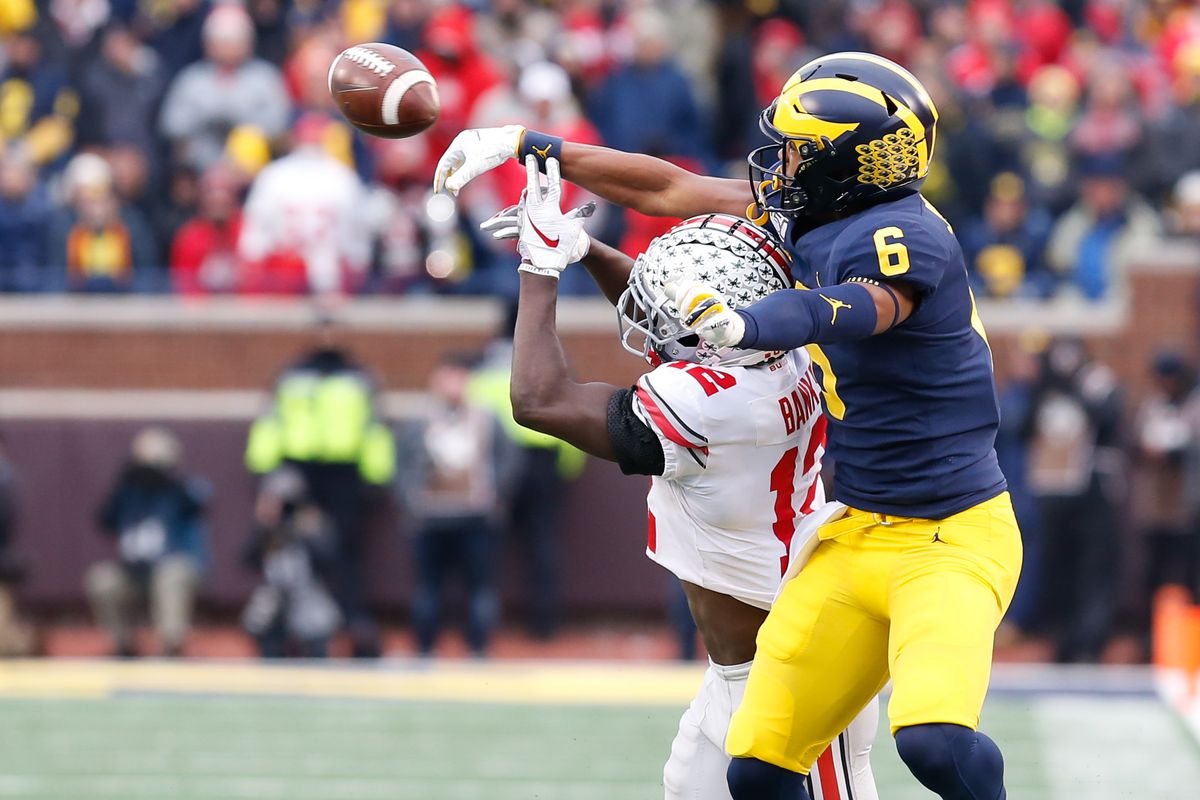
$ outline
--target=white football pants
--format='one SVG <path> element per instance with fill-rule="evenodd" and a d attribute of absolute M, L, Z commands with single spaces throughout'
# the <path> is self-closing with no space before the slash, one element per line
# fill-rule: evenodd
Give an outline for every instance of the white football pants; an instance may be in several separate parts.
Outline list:
<path fill-rule="evenodd" d="M 741 703 L 751 663 L 725 666 L 710 662 L 702 687 L 682 717 L 663 775 L 665 800 L 732 800 L 725 780 L 730 758 L 723 747 L 732 714 Z M 879 720 L 879 703 L 875 697 L 812 767 L 807 783 L 812 800 L 879 800 L 869 759 Z"/>

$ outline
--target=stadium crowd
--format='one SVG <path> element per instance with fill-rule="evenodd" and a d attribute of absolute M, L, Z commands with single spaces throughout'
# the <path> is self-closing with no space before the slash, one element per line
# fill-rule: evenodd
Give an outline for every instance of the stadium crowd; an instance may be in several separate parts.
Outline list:
<path fill-rule="evenodd" d="M 696 169 L 741 176 L 746 152 L 758 142 L 757 117 L 795 67 L 819 52 L 850 49 L 873 51 L 908 66 L 927 84 L 941 112 L 939 143 L 926 193 L 957 227 L 980 294 L 1043 298 L 1063 291 L 1094 300 L 1120 291 L 1127 257 L 1155 236 L 1200 234 L 1200 8 L 1189 0 L 835 0 L 831 2 L 703 0 L 476 0 L 464 3 L 410 0 L 0 0 L 0 291 L 171 291 L 185 294 L 512 293 L 511 252 L 479 236 L 474 224 L 516 199 L 521 177 L 513 165 L 471 185 L 458 205 L 429 193 L 433 164 L 452 136 L 464 127 L 519 123 L 581 141 L 659 155 Z M 329 63 L 345 45 L 367 41 L 388 41 L 418 53 L 438 82 L 442 104 L 440 122 L 426 134 L 399 142 L 371 139 L 348 128 L 334 109 L 325 83 Z M 601 238 L 634 253 L 671 222 L 602 208 L 593 225 Z M 567 292 L 589 292 L 589 283 L 567 278 Z"/>

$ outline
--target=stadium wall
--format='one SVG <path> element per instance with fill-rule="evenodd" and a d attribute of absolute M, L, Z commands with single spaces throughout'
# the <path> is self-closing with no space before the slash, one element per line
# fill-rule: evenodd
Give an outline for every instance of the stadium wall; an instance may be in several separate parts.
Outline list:
<path fill-rule="evenodd" d="M 211 532 L 215 563 L 203 597 L 212 608 L 232 610 L 245 600 L 253 578 L 240 566 L 239 551 L 248 531 L 253 484 L 240 462 L 246 431 L 277 371 L 312 342 L 313 311 L 294 303 L 224 300 L 199 303 L 164 297 L 0 299 L 0 425 L 19 476 L 21 515 L 17 548 L 31 566 L 22 594 L 28 603 L 40 608 L 82 607 L 81 577 L 86 566 L 109 551 L 93 525 L 93 517 L 136 429 L 153 421 L 170 425 L 184 439 L 187 469 L 206 476 L 215 486 Z M 1125 300 L 1096 305 L 1067 301 L 1044 304 L 980 305 L 1002 379 L 1017 340 L 1034 331 L 1082 335 L 1118 375 L 1132 404 L 1145 392 L 1149 359 L 1158 348 L 1171 345 L 1193 355 L 1197 341 L 1198 260 L 1189 249 L 1133 270 Z M 644 557 L 644 480 L 624 477 L 610 464 L 593 461 L 571 491 L 564 535 L 564 599 L 571 612 L 659 613 L 665 596 L 665 578 Z M 502 309 L 487 300 L 408 299 L 355 301 L 336 312 L 342 342 L 378 375 L 387 415 L 396 418 L 419 413 L 430 368 L 443 351 L 482 348 L 502 323 Z M 614 310 L 598 301 L 563 301 L 559 315 L 567 348 L 581 375 L 622 385 L 633 382 L 641 366 L 616 344 Z M 374 518 L 370 580 L 372 597 L 384 607 L 402 609 L 412 584 L 405 522 L 386 501 Z M 505 600 L 520 605 L 521 565 L 509 562 L 505 571 Z"/>

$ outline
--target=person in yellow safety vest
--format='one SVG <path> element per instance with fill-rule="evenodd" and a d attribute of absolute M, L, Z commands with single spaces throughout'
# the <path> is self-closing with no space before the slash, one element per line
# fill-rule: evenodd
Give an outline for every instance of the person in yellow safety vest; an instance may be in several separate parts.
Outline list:
<path fill-rule="evenodd" d="M 286 464 L 295 466 L 303 476 L 312 500 L 334 521 L 338 544 L 331 584 L 351 636 L 355 657 L 373 657 L 379 654 L 378 628 L 368 609 L 365 594 L 363 521 L 370 488 L 390 485 L 395 471 L 396 457 L 393 433 L 377 414 L 373 383 L 365 371 L 331 341 L 324 328 L 321 344 L 286 370 L 277 382 L 269 409 L 251 427 L 245 455 L 246 466 L 255 475 L 265 475 Z"/>
<path fill-rule="evenodd" d="M 286 462 L 355 465 L 362 481 L 375 485 L 385 485 L 391 481 L 395 471 L 395 447 L 391 430 L 376 418 L 372 386 L 366 376 L 356 368 L 323 374 L 301 364 L 285 372 L 276 386 L 271 410 L 252 425 L 246 453 L 246 465 L 255 474 L 267 474 Z"/>
<path fill-rule="evenodd" d="M 522 562 L 527 565 L 528 607 L 527 625 L 532 636 L 544 640 L 554 636 L 560 620 L 561 526 L 565 495 L 563 484 L 578 477 L 586 465 L 586 453 L 554 437 L 519 425 L 513 417 L 510 395 L 511 341 L 503 339 L 492 343 L 488 359 L 472 378 L 466 391 L 471 403 L 491 410 L 497 416 L 505 435 L 520 448 L 510 498 L 509 530 L 527 552 Z"/>

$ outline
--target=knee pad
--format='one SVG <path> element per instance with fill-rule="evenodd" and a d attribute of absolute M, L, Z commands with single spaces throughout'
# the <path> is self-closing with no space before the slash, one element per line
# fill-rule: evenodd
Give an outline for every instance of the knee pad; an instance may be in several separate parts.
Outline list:
<path fill-rule="evenodd" d="M 905 727 L 896 732 L 895 739 L 898 754 L 916 778 L 925 786 L 945 800 L 1004 800 L 1003 773 L 1003 759 L 998 747 L 987 736 L 960 725 L 936 723 Z"/>
<path fill-rule="evenodd" d="M 810 800 L 806 790 L 803 775 L 753 758 L 733 758 L 727 772 L 727 782 L 733 800 Z"/>

